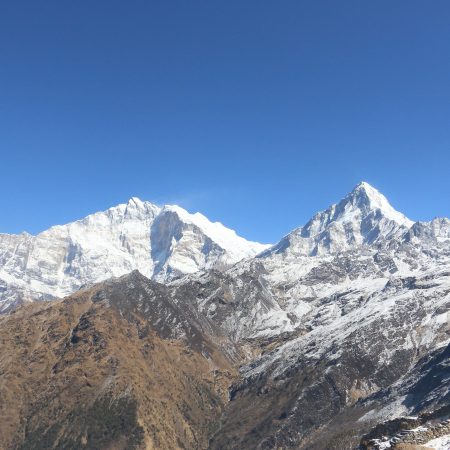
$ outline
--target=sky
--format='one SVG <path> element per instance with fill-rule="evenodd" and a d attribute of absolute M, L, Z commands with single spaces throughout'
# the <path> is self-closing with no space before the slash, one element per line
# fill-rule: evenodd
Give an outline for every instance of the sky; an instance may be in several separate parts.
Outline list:
<path fill-rule="evenodd" d="M 249 239 L 271 243 L 341 198 L 363 179 L 387 195 L 393 206 L 414 220 L 430 220 L 438 215 L 450 217 L 450 1 L 387 0 L 369 1 L 328 0 L 124 1 L 108 0 L 0 1 L 0 233 L 39 232 L 52 225 L 66 223 L 126 201 L 133 196 L 160 204 L 174 203 L 219 221 Z"/>

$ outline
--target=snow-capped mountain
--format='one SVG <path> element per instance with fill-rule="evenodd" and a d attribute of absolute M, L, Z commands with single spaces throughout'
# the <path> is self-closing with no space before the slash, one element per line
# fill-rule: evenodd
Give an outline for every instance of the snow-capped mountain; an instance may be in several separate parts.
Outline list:
<path fill-rule="evenodd" d="M 394 209 L 383 195 L 366 182 L 360 182 L 354 190 L 338 203 L 331 206 L 326 210 L 315 215 L 306 225 L 291 232 L 268 252 L 275 253 L 287 251 L 299 255 L 313 256 L 341 252 L 363 244 L 370 245 L 403 233 L 412 226 L 413 222 Z"/>
<path fill-rule="evenodd" d="M 267 247 L 259 243 L 249 242 L 218 222 L 213 223 L 200 213 L 192 214 L 180 207 L 168 205 L 161 208 L 151 203 L 133 197 L 127 203 L 88 216 L 81 220 L 61 226 L 55 226 L 35 236 L 24 233 L 18 235 L 0 234 L 0 311 L 8 309 L 16 302 L 31 299 L 47 299 L 64 296 L 78 289 L 83 285 L 90 284 L 138 270 L 146 276 L 164 282 L 182 274 L 191 273 L 201 269 L 223 269 L 242 259 L 254 256 Z"/>
<path fill-rule="evenodd" d="M 223 448 L 227 442 L 235 442 L 234 448 L 350 448 L 331 445 L 333 435 L 341 431 L 343 421 L 353 434 L 380 421 L 423 411 L 417 404 L 403 400 L 414 393 L 413 385 L 426 375 L 426 370 L 417 369 L 414 377 L 409 373 L 425 355 L 439 355 L 450 343 L 450 245 L 449 220 L 441 217 L 428 222 L 413 222 L 394 209 L 383 195 L 366 183 L 361 183 L 341 201 L 315 216 L 304 226 L 294 230 L 272 247 L 253 258 L 241 262 L 224 272 L 197 273 L 171 282 L 176 302 L 196 303 L 199 310 L 225 330 L 226 334 L 250 352 L 248 364 L 241 366 L 242 381 L 234 387 L 230 408 L 222 422 L 221 433 L 214 437 L 212 448 Z M 439 397 L 425 391 L 421 394 L 429 399 L 430 408 L 439 405 Z M 330 433 L 321 445 L 311 446 L 320 433 Z M 398 396 L 388 390 L 393 384 L 398 384 Z M 248 434 L 247 429 L 264 431 Z M 447 393 L 448 383 L 441 388 Z"/>
<path fill-rule="evenodd" d="M 200 304 L 212 318 L 218 316 L 238 339 L 263 343 L 262 355 L 241 368 L 243 381 L 235 387 L 234 399 L 214 448 L 219 448 L 229 439 L 237 439 L 236 448 L 316 448 L 354 448 L 335 443 L 344 429 L 350 435 L 388 419 L 429 411 L 447 404 L 445 399 L 449 389 L 450 372 L 436 369 L 420 359 L 432 354 L 438 362 L 450 343 L 450 220 L 443 218 L 414 223 L 393 209 L 385 197 L 366 183 L 361 183 L 341 201 L 324 212 L 316 214 L 306 225 L 291 232 L 278 243 L 252 260 L 243 261 L 219 276 L 231 278 L 233 288 L 225 307 L 215 293 L 210 297 L 202 295 Z M 434 385 L 422 380 L 432 368 L 443 381 L 438 395 Z M 256 437 L 244 431 L 248 429 L 265 429 L 263 436 Z M 422 404 L 412 400 L 419 391 Z"/>
<path fill-rule="evenodd" d="M 446 264 L 448 255 L 446 248 L 447 219 L 436 219 L 429 223 L 415 223 L 394 209 L 383 195 L 367 183 L 361 182 L 344 199 L 317 214 L 302 227 L 295 229 L 276 244 L 253 258 L 241 262 L 222 274 L 199 273 L 190 277 L 195 286 L 204 283 L 209 286 L 214 279 L 217 284 L 217 301 L 202 294 L 201 307 L 219 317 L 218 311 L 224 310 L 223 316 L 231 333 L 240 338 L 260 338 L 294 331 L 304 325 L 304 318 L 314 309 L 312 301 L 328 295 L 340 289 L 344 290 L 360 283 L 364 289 L 372 289 L 377 279 L 382 284 L 394 276 L 404 276 L 430 268 L 430 249 L 437 249 L 437 241 L 441 249 L 435 256 Z M 234 299 L 225 305 L 219 300 L 223 296 Z M 184 285 L 188 280 L 180 278 L 173 285 Z M 234 314 L 227 309 L 231 306 L 236 309 Z"/>

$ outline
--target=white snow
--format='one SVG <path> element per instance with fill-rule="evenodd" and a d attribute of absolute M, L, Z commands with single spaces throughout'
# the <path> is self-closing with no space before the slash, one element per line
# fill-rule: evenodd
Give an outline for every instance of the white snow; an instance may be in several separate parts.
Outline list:
<path fill-rule="evenodd" d="M 136 269 L 148 277 L 154 277 L 163 282 L 177 275 L 215 267 L 223 269 L 245 258 L 254 256 L 268 246 L 246 240 L 219 223 L 212 223 L 200 213 L 192 214 L 177 206 L 167 206 L 162 208 L 133 196 L 128 202 L 68 224 L 55 226 L 35 236 L 25 233 L 18 235 L 0 234 L 0 287 L 7 285 L 7 289 L 0 290 L 0 311 L 19 299 L 42 299 L 65 296 L 84 285 L 123 275 Z M 168 215 L 169 211 L 176 212 L 176 221 Z"/>
<path fill-rule="evenodd" d="M 433 448 L 431 449 L 438 450 L 449 450 L 450 448 L 450 434 L 448 434 L 441 437 L 431 440 L 425 444 L 423 445 L 426 447 Z"/>
<path fill-rule="evenodd" d="M 219 222 L 210 222 L 205 216 L 198 212 L 193 214 L 189 213 L 181 207 L 174 205 L 167 205 L 162 209 L 175 212 L 184 223 L 189 223 L 194 225 L 201 229 L 203 233 L 228 252 L 229 255 L 233 255 L 232 258 L 236 260 L 244 259 L 257 254 L 271 246 L 249 241 L 237 235 L 235 231 L 227 228 Z"/>
<path fill-rule="evenodd" d="M 372 209 L 379 209 L 382 211 L 383 215 L 399 224 L 410 227 L 415 223 L 409 219 L 401 213 L 395 210 L 390 204 L 386 197 L 368 183 L 363 181 L 355 188 L 354 192 L 360 191 L 364 191 L 369 199 L 370 204 Z"/>
<path fill-rule="evenodd" d="M 318 213 L 304 226 L 296 229 L 284 237 L 282 241 L 273 247 L 272 252 L 277 251 L 281 246 L 285 255 L 322 256 L 329 254 L 335 254 L 364 245 L 369 245 L 387 238 L 399 237 L 409 230 L 414 223 L 402 214 L 394 209 L 383 195 L 367 183 L 363 182 L 354 188 L 354 190 L 338 203 L 332 205 L 326 210 Z M 288 248 L 284 248 L 283 243 L 289 242 Z"/>

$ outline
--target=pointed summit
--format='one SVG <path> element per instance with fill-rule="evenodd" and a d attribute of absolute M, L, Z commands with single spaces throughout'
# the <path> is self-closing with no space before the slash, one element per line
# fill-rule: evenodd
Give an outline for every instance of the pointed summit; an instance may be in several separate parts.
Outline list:
<path fill-rule="evenodd" d="M 128 201 L 128 204 L 133 204 L 140 205 L 144 203 L 141 199 L 135 196 L 131 197 Z"/>
<path fill-rule="evenodd" d="M 370 202 L 370 201 L 379 203 L 380 205 L 388 203 L 388 200 L 375 188 L 365 181 L 362 181 L 356 185 L 353 189 L 345 198 L 363 198 Z"/>
<path fill-rule="evenodd" d="M 157 209 L 159 210 L 160 208 L 150 202 L 141 200 L 141 199 L 135 196 L 134 196 L 130 198 L 126 204 L 127 207 L 130 208 L 143 209 L 147 209 L 150 205 L 153 209 Z"/>
<path fill-rule="evenodd" d="M 327 210 L 318 213 L 308 221 L 306 225 L 293 231 L 285 237 L 276 245 L 263 254 L 278 253 L 287 251 L 299 255 L 306 255 L 311 256 L 341 252 L 363 245 L 374 245 L 405 232 L 412 226 L 413 222 L 392 207 L 384 195 L 366 182 L 361 182 L 346 196 L 338 203 L 330 206 Z"/>
<path fill-rule="evenodd" d="M 367 182 L 362 181 L 340 202 L 336 206 L 336 210 L 352 210 L 356 208 L 360 210 L 362 214 L 368 214 L 373 211 L 379 210 L 383 216 L 400 224 L 409 227 L 414 223 L 401 213 L 395 210 L 391 205 L 385 196 Z"/>

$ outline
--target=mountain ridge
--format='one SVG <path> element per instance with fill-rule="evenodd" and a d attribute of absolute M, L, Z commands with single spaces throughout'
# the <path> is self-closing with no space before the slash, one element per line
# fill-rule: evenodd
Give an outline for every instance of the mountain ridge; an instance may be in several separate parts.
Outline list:
<path fill-rule="evenodd" d="M 254 256 L 267 246 L 246 240 L 217 222 L 213 223 L 202 215 L 191 214 L 179 207 L 169 205 L 161 207 L 134 197 L 127 202 L 64 225 L 56 225 L 34 236 L 27 233 L 18 235 L 0 234 L 0 311 L 8 310 L 16 303 L 36 299 L 49 299 L 67 295 L 86 284 L 90 284 L 137 269 L 148 277 L 154 277 L 160 281 L 166 281 L 182 274 L 215 267 L 225 268 L 243 258 Z"/>

